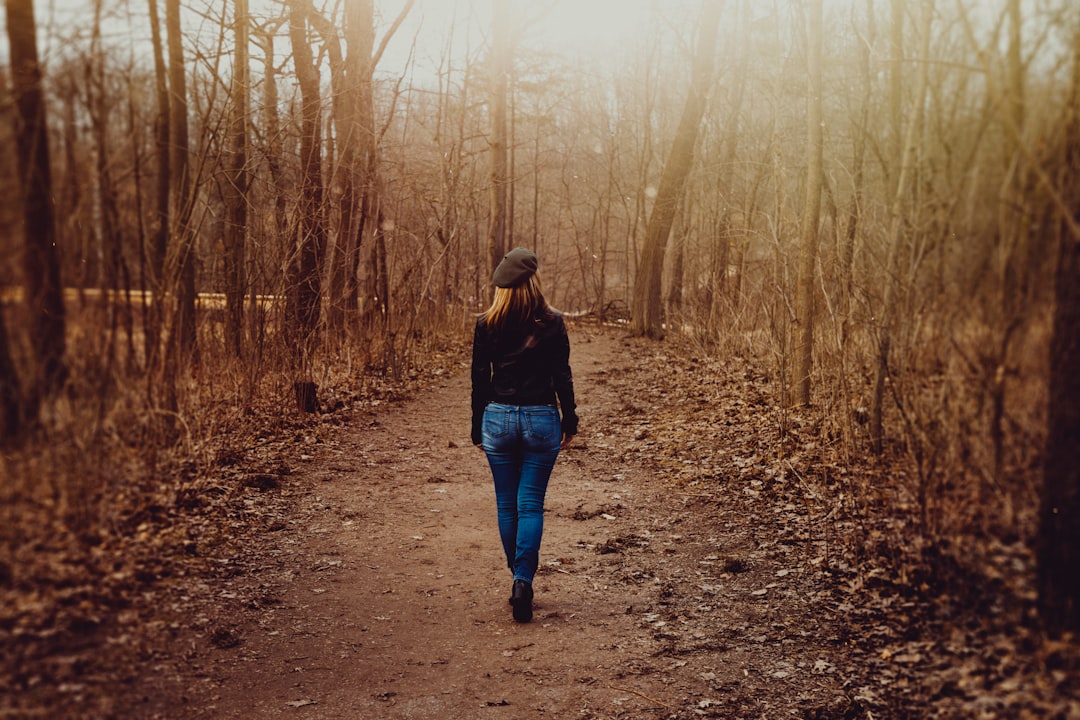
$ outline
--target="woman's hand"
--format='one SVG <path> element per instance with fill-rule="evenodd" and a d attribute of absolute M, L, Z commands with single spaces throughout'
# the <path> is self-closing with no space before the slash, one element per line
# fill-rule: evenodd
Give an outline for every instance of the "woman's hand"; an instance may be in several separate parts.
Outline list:
<path fill-rule="evenodd" d="M 560 449 L 566 450 L 571 444 L 574 437 L 575 436 L 564 433 L 560 444 Z"/>

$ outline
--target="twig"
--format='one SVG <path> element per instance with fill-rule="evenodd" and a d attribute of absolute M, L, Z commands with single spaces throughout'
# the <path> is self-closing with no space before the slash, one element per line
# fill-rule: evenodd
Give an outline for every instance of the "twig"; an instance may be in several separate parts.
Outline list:
<path fill-rule="evenodd" d="M 631 693 L 636 695 L 657 705 L 664 708 L 669 708 L 669 706 L 636 690 L 615 686 L 609 683 L 607 687 L 614 690 Z"/>

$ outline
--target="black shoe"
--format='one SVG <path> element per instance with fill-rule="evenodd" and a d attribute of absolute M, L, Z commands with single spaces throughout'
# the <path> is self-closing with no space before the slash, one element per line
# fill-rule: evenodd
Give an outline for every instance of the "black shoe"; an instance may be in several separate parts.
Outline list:
<path fill-rule="evenodd" d="M 513 585 L 510 603 L 513 607 L 513 617 L 516 622 L 523 623 L 527 623 L 531 621 L 533 612 L 532 609 L 533 591 L 530 583 L 522 580 L 515 580 Z"/>

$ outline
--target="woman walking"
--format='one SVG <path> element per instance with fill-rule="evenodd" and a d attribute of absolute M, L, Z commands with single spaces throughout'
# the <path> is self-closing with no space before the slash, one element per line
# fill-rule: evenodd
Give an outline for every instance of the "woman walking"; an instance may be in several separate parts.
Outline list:
<path fill-rule="evenodd" d="M 495 292 L 492 304 L 477 320 L 474 337 L 472 363 L 472 442 L 485 451 L 494 481 L 500 538 L 513 579 L 510 601 L 516 622 L 528 622 L 532 619 L 533 580 L 539 564 L 539 550 L 543 527 L 544 501 L 549 478 L 560 449 L 567 446 L 579 427 L 569 360 L 570 346 L 563 316 L 545 303 L 537 273 L 538 261 L 534 252 L 517 247 L 506 255 L 493 273 Z"/>

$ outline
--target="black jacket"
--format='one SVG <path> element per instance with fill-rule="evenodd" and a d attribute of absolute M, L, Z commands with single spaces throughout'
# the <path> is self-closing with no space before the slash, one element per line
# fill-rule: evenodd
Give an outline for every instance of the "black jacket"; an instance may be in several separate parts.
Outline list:
<path fill-rule="evenodd" d="M 489 402 L 517 405 L 557 405 L 561 409 L 563 434 L 576 435 L 578 424 L 571 369 L 569 363 L 570 346 L 564 320 L 557 311 L 548 309 L 526 325 L 505 327 L 497 333 L 488 328 L 482 317 L 477 322 L 474 335 L 472 363 L 472 422 L 471 437 L 474 444 L 481 443 L 481 428 L 484 409 Z"/>

